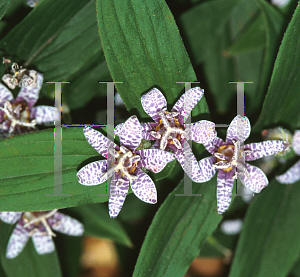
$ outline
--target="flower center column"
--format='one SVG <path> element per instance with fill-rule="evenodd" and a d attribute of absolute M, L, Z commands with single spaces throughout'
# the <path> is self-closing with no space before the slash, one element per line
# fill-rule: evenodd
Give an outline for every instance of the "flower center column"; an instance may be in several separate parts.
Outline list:
<path fill-rule="evenodd" d="M 175 194 L 175 196 L 201 196 L 201 194 L 193 194 L 192 191 L 192 181 L 188 175 L 184 172 L 184 194 Z M 192 168 L 192 162 L 191 160 L 187 158 L 188 154 L 186 150 L 189 146 L 192 151 L 192 141 L 185 138 L 184 145 L 185 166 L 185 168 Z M 188 107 L 192 106 L 192 100 L 186 93 L 185 95 L 185 99 L 184 108 L 185 114 L 187 110 L 188 112 Z M 191 125 L 191 113 L 190 113 L 187 118 L 185 122 L 186 127 L 185 131 L 187 134 L 191 134 L 191 129 L 190 131 Z M 194 83 L 201 83 L 199 82 L 175 82 L 178 83 L 184 83 L 185 85 L 185 92 L 186 92 L 191 89 L 191 84 Z"/>

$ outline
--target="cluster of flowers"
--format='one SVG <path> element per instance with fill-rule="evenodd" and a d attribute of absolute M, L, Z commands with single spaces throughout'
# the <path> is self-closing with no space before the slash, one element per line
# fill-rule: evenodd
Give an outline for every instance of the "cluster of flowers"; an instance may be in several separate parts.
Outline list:
<path fill-rule="evenodd" d="M 23 77 L 27 76 L 26 81 L 22 79 L 19 80 L 15 77 L 8 74 L 3 76 L 3 81 L 13 88 L 18 84 L 20 80 L 23 82 L 19 93 L 16 99 L 14 99 L 13 95 L 7 87 L 0 83 L 0 138 L 3 138 L 32 131 L 36 129 L 36 124 L 41 124 L 49 122 L 53 122 L 58 119 L 59 114 L 55 107 L 45 106 L 41 106 L 33 107 L 38 100 L 43 81 L 43 75 L 31 69 L 28 74 L 34 78 L 31 78 L 26 75 L 22 75 Z M 14 63 L 12 67 L 13 69 L 15 64 Z M 29 78 L 32 81 L 28 81 Z M 21 74 L 20 72 L 17 76 Z"/>
<path fill-rule="evenodd" d="M 90 186 L 101 184 L 106 181 L 109 177 L 113 177 L 110 185 L 109 208 L 110 217 L 117 217 L 122 207 L 130 185 L 133 192 L 138 198 L 147 203 L 157 203 L 157 193 L 154 183 L 141 167 L 156 173 L 161 171 L 168 163 L 176 158 L 188 176 L 195 182 L 199 183 L 209 181 L 218 171 L 217 186 L 217 209 L 220 214 L 227 210 L 231 202 L 234 179 L 240 178 L 243 184 L 253 192 L 258 193 L 268 185 L 268 179 L 262 170 L 245 162 L 254 160 L 284 151 L 289 145 L 283 140 L 272 140 L 244 145 L 243 142 L 249 137 L 251 127 L 248 118 L 239 116 L 235 117 L 228 128 L 225 142 L 216 136 L 215 124 L 204 120 L 190 124 L 184 124 L 187 118 L 193 108 L 203 96 L 203 90 L 198 87 L 189 90 L 178 100 L 170 112 L 167 111 L 167 101 L 161 92 L 155 88 L 150 91 L 140 99 L 145 112 L 156 122 L 142 123 L 141 125 L 135 116 L 130 117 L 126 122 L 116 126 L 115 133 L 120 139 L 120 147 L 107 139 L 103 134 L 89 127 L 84 127 L 84 134 L 88 142 L 97 152 L 110 161 L 102 160 L 91 163 L 80 169 L 77 175 L 80 184 Z M 198 162 L 187 142 L 189 140 L 203 144 L 208 152 L 213 155 Z M 142 139 L 155 141 L 151 148 L 137 150 Z M 107 147 L 111 142 L 112 148 Z M 111 159 L 107 157 L 111 154 Z"/>
<path fill-rule="evenodd" d="M 204 120 L 190 124 L 185 123 L 191 111 L 204 95 L 203 90 L 198 87 L 189 90 L 178 100 L 170 112 L 167 111 L 167 103 L 165 97 L 156 87 L 144 95 L 141 100 L 145 112 L 153 118 L 154 122 L 140 123 L 136 116 L 132 116 L 124 123 L 117 125 L 114 132 L 120 139 L 120 146 L 109 140 L 101 133 L 89 127 L 84 127 L 84 135 L 91 146 L 107 160 L 102 160 L 91 163 L 80 169 L 77 175 L 80 184 L 91 186 L 100 184 L 112 177 L 109 200 L 109 215 L 114 218 L 119 214 L 129 189 L 129 183 L 134 194 L 142 201 L 153 204 L 157 202 L 157 194 L 155 185 L 144 169 L 157 173 L 163 170 L 165 166 L 176 158 L 186 173 L 194 182 L 199 183 L 209 181 L 218 171 L 217 186 L 217 209 L 219 214 L 225 212 L 229 206 L 231 201 L 234 179 L 240 178 L 243 184 L 253 192 L 258 193 L 268 184 L 268 180 L 262 170 L 245 162 L 251 161 L 287 150 L 289 143 L 283 140 L 271 140 L 243 145 L 244 141 L 249 137 L 251 128 L 248 118 L 239 116 L 235 117 L 228 128 L 225 142 L 217 136 L 214 123 Z M 0 133 L 3 138 L 36 130 L 36 124 L 55 121 L 59 115 L 55 107 L 43 106 L 33 107 L 38 98 L 43 80 L 43 75 L 34 71 L 20 71 L 14 66 L 13 71 L 14 75 L 8 75 L 3 79 L 9 85 L 18 83 L 21 89 L 15 101 L 12 94 L 4 85 L 0 84 Z M 67 234 L 76 236 L 83 235 L 83 224 L 54 210 L 35 212 L 0 212 L 0 219 L 5 222 L 11 224 L 18 222 L 8 242 L 6 257 L 15 258 L 22 250 L 31 235 L 36 251 L 40 254 L 50 253 L 55 249 L 51 237 L 55 236 L 51 229 Z M 189 140 L 203 144 L 208 152 L 213 155 L 198 161 L 194 155 L 190 146 L 185 142 Z M 291 183 L 300 179 L 300 161 L 285 174 L 277 177 L 278 182 Z M 292 146 L 296 153 L 300 155 L 300 131 L 296 131 L 293 139 Z M 140 146 L 142 139 L 154 142 L 150 148 L 144 149 Z"/>
<path fill-rule="evenodd" d="M 21 89 L 15 101 L 11 92 L 2 84 L 0 84 L 0 130 L 1 138 L 9 137 L 15 135 L 29 132 L 36 129 L 36 124 L 42 124 L 48 122 L 54 122 L 59 116 L 57 109 L 55 107 L 41 106 L 33 107 L 38 99 L 43 80 L 43 75 L 33 70 L 28 71 L 24 69 L 20 72 L 14 63 L 12 69 L 14 76 L 7 74 L 3 76 L 3 80 L 10 88 L 14 88 L 19 85 Z M 52 232 L 51 228 L 62 233 L 74 236 L 79 236 L 83 234 L 83 225 L 75 219 L 60 213 L 55 210 L 50 211 L 32 212 L 0 212 L 0 218 L 4 223 L 13 224 L 17 223 L 9 239 L 6 252 L 6 257 L 11 259 L 16 257 L 22 251 L 30 237 L 32 237 L 35 248 L 38 254 L 46 254 L 54 251 L 54 244 L 51 238 L 56 235 Z"/>

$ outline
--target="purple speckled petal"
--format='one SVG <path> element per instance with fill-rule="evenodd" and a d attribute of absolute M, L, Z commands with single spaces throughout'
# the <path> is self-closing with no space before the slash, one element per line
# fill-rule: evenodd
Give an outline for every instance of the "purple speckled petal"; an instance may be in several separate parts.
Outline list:
<path fill-rule="evenodd" d="M 138 147 L 141 142 L 142 138 L 142 129 L 140 124 L 139 121 L 136 116 L 131 116 L 124 124 L 122 128 L 120 134 L 119 132 L 120 142 L 121 146 L 124 146 L 132 151 L 133 151 Z"/>
<path fill-rule="evenodd" d="M 24 100 L 26 101 L 29 109 L 36 103 L 39 97 L 39 93 L 41 89 L 43 81 L 43 76 L 41 73 L 37 73 L 37 79 L 36 88 L 30 87 L 31 86 L 26 87 L 22 87 L 16 99 L 16 103 L 17 102 Z"/>
<path fill-rule="evenodd" d="M 145 161 L 147 161 L 147 164 L 151 164 L 154 165 L 163 163 L 167 163 L 172 161 L 175 159 L 174 154 L 169 152 L 157 149 L 143 149 L 135 152 L 136 154 L 140 155 L 141 159 L 142 160 L 138 162 Z"/>
<path fill-rule="evenodd" d="M 257 143 L 253 143 L 245 145 L 243 149 L 252 151 L 251 153 L 245 156 L 245 161 L 251 161 L 267 156 L 273 155 L 282 151 L 286 149 L 286 146 L 284 141 L 278 140 L 268 140 L 270 141 L 265 141 Z"/>
<path fill-rule="evenodd" d="M 36 120 L 37 124 L 42 124 L 46 122 L 52 122 L 59 119 L 59 113 L 57 109 L 58 108 L 47 106 L 38 106 L 32 108 L 30 114 L 30 118 Z"/>
<path fill-rule="evenodd" d="M 144 167 L 154 172 L 155 173 L 162 171 L 167 164 L 175 159 L 174 155 L 172 153 L 156 149 L 142 149 L 144 150 L 139 150 L 134 153 L 136 153 L 141 156 L 141 160 L 137 163 L 138 167 Z"/>
<path fill-rule="evenodd" d="M 54 242 L 53 242 L 52 238 L 45 234 L 43 234 L 38 230 L 32 234 L 32 238 L 34 246 L 36 250 L 39 255 L 47 254 L 53 252 L 55 248 Z"/>
<path fill-rule="evenodd" d="M 167 103 L 165 98 L 161 92 L 158 89 L 154 88 L 153 89 L 149 91 L 149 92 L 142 96 L 141 101 L 143 107 L 146 113 L 153 118 L 154 121 L 158 121 L 160 117 L 157 114 L 157 112 L 167 107 Z"/>
<path fill-rule="evenodd" d="M 276 176 L 277 181 L 283 184 L 291 184 L 296 182 L 300 180 L 300 160 L 295 164 L 288 170 L 283 174 L 278 176 Z"/>
<path fill-rule="evenodd" d="M 20 254 L 25 246 L 29 238 L 29 234 L 27 230 L 24 229 L 22 225 L 18 223 L 14 229 L 9 239 L 6 251 L 6 257 L 10 259 L 14 258 Z"/>
<path fill-rule="evenodd" d="M 212 163 L 213 164 L 217 161 L 216 157 L 212 156 L 208 157 L 203 159 L 199 161 L 200 171 L 201 169 L 201 175 L 203 179 L 203 182 L 209 181 L 215 174 L 217 171 L 217 169 L 212 167 Z"/>
<path fill-rule="evenodd" d="M 210 154 L 215 154 L 213 153 L 217 152 L 218 148 L 223 145 L 225 144 L 221 138 L 217 137 L 215 137 L 212 141 L 205 143 L 203 143 L 203 144 L 206 149 Z"/>
<path fill-rule="evenodd" d="M 226 143 L 227 144 L 232 144 L 233 140 L 235 141 L 239 140 L 240 141 L 245 141 L 249 136 L 251 131 L 251 127 L 249 119 L 246 117 L 244 117 L 244 118 L 239 115 L 235 117 L 230 124 L 227 130 Z"/>
<path fill-rule="evenodd" d="M 212 122 L 204 120 L 194 123 L 192 123 L 191 130 L 191 140 L 201 144 L 210 142 L 211 141 L 216 137 L 217 133 L 215 130 L 215 124 Z"/>
<path fill-rule="evenodd" d="M 119 213 L 120 212 L 123 205 L 128 192 L 129 186 L 129 182 L 130 181 L 119 178 L 115 175 L 115 177 L 111 182 L 110 186 L 109 205 L 109 214 L 111 218 L 116 218 Z"/>
<path fill-rule="evenodd" d="M 83 129 L 83 131 L 85 136 L 90 145 L 100 154 L 104 157 L 107 158 L 108 140 L 103 134 L 87 126 Z M 114 146 L 116 147 L 115 143 Z"/>
<path fill-rule="evenodd" d="M 249 172 L 249 177 L 248 179 L 245 175 L 242 181 L 241 177 L 240 179 L 245 187 L 249 188 L 252 191 L 256 193 L 262 192 L 260 191 L 269 184 L 268 180 L 266 176 L 262 170 L 255 166 L 245 163 L 245 165 L 247 169 Z"/>
<path fill-rule="evenodd" d="M 151 122 L 147 123 L 141 123 L 142 131 L 142 138 L 148 140 L 155 140 L 158 138 L 153 137 L 150 133 L 150 131 L 154 131 L 158 124 L 159 123 L 154 122 Z"/>
<path fill-rule="evenodd" d="M 292 146 L 296 154 L 297 153 L 299 156 L 300 154 L 300 130 L 296 130 L 293 136 Z"/>
<path fill-rule="evenodd" d="M 184 123 L 188 117 L 190 113 L 195 106 L 200 100 L 202 97 L 204 93 L 204 90 L 199 87 L 194 87 L 196 88 L 192 88 L 184 93 L 176 103 L 172 109 L 172 111 L 176 111 L 180 113 L 181 117 L 185 118 L 184 119 Z M 191 104 L 189 107 L 185 107 L 185 98 L 188 97 Z"/>
<path fill-rule="evenodd" d="M 232 190 L 234 183 L 234 179 L 232 178 L 234 173 L 234 170 L 227 171 L 221 170 L 218 171 L 217 184 L 217 206 L 218 214 L 221 214 L 225 212 L 228 208 L 230 204 L 232 197 Z"/>
<path fill-rule="evenodd" d="M 121 123 L 117 125 L 114 129 L 114 135 L 119 136 L 120 133 L 123 127 L 124 123 Z"/>
<path fill-rule="evenodd" d="M 165 164 L 149 165 L 145 165 L 144 167 L 149 170 L 155 173 L 159 173 L 160 172 L 164 169 L 167 164 L 166 162 Z"/>
<path fill-rule="evenodd" d="M 88 186 L 92 186 L 100 184 L 104 182 L 111 176 L 104 174 L 107 170 L 107 161 L 105 160 L 100 160 L 102 161 L 98 161 L 90 163 L 79 170 L 77 174 L 78 180 L 80 184 Z"/>
<path fill-rule="evenodd" d="M 61 232 L 61 233 L 73 236 L 80 236 L 82 235 L 84 231 L 84 227 L 82 223 L 81 223 L 77 220 L 67 215 L 57 212 L 53 215 L 53 216 L 47 219 L 49 224 L 53 230 Z"/>
<path fill-rule="evenodd" d="M 3 107 L 5 102 L 8 101 L 12 101 L 14 99 L 12 94 L 4 85 L 0 83 L 0 106 Z"/>
<path fill-rule="evenodd" d="M 136 175 L 138 178 L 132 182 L 131 183 L 131 188 L 134 194 L 141 200 L 147 203 L 154 204 L 157 202 L 157 193 L 155 185 L 149 176 L 140 169 L 138 167 L 135 171 Z"/>
<path fill-rule="evenodd" d="M 6 223 L 10 224 L 14 224 L 21 218 L 22 212 L 1 212 L 0 217 L 1 220 Z"/>
<path fill-rule="evenodd" d="M 193 182 L 204 182 L 204 180 L 205 176 L 202 176 L 200 168 L 195 156 L 194 155 L 189 145 L 187 143 L 184 149 L 186 153 L 184 153 L 183 149 L 179 150 L 176 151 L 175 156 L 178 161 L 187 175 L 191 178 Z M 185 164 L 185 161 L 187 161 L 187 164 Z"/>

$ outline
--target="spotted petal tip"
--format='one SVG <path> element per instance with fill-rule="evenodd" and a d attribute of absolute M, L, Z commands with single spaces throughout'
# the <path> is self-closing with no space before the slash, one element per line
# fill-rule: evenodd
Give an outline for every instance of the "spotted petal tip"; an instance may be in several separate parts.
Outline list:
<path fill-rule="evenodd" d="M 156 113 L 166 108 L 167 107 L 167 103 L 165 98 L 163 94 L 156 88 L 151 89 L 149 92 L 142 96 L 141 101 L 143 107 L 146 113 L 153 118 L 154 121 L 158 121 L 159 120 L 159 116 Z"/>

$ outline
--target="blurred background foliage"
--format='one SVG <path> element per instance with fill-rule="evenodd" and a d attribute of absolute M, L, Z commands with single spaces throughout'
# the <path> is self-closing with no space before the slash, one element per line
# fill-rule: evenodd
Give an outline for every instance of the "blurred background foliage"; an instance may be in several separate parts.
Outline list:
<path fill-rule="evenodd" d="M 261 133 L 263 129 L 281 126 L 292 131 L 300 128 L 300 48 L 300 10 L 298 1 L 292 0 L 282 8 L 264 0 L 152 0 L 96 0 L 42 0 L 32 9 L 26 5 L 26 0 L 0 0 L 0 47 L 1 55 L 29 69 L 34 69 L 44 74 L 44 81 L 71 81 L 62 86 L 62 124 L 106 124 L 106 85 L 97 81 L 124 82 L 115 86 L 124 103 L 115 100 L 115 123 L 123 122 L 131 115 L 136 114 L 141 121 L 150 121 L 140 105 L 140 97 L 154 86 L 158 87 L 166 97 L 170 109 L 184 92 L 184 85 L 175 82 L 199 82 L 206 95 L 194 109 L 192 121 L 207 119 L 219 124 L 229 124 L 236 114 L 236 85 L 228 82 L 236 81 L 253 82 L 245 85 L 245 113 L 254 127 L 249 141 L 262 141 Z M 125 276 L 226 276 L 299 277 L 300 273 L 299 213 L 300 209 L 299 188 L 300 182 L 287 186 L 278 184 L 274 179 L 275 172 L 285 172 L 296 160 L 292 159 L 269 172 L 270 185 L 247 204 L 239 197 L 235 197 L 228 211 L 222 216 L 216 214 L 216 177 L 204 184 L 193 184 L 194 192 L 202 197 L 174 197 L 183 191 L 183 173 L 178 163 L 173 161 L 161 174 L 148 173 L 155 182 L 158 192 L 158 202 L 155 206 L 143 203 L 132 194 L 128 195 L 118 219 L 109 219 L 107 207 L 107 198 L 96 194 L 105 193 L 106 185 L 89 188 L 78 185 L 76 175 L 79 164 L 87 163 L 87 159 L 99 159 L 97 154 L 85 140 L 81 128 L 64 128 L 62 133 L 63 153 L 63 189 L 65 193 L 72 193 L 72 197 L 44 199 L 44 194 L 52 192 L 53 174 L 52 152 L 53 142 L 52 129 L 0 141 L 0 210 L 41 210 L 57 208 L 83 222 L 85 226 L 85 238 L 71 238 L 60 234 L 55 240 L 57 249 L 53 254 L 38 256 L 30 242 L 16 260 L 5 259 L 5 249 L 13 226 L 0 223 L 1 276 Z M 241 234 L 230 235 L 222 233 L 219 223 L 225 220 L 241 218 L 244 223 Z M 53 105 L 54 84 L 43 84 L 38 104 Z M 202 146 L 192 144 L 197 158 L 207 155 Z M 219 136 L 225 138 L 226 129 L 218 129 Z M 0 71 L 3 76 L 7 69 L 1 63 Z M 214 274 L 206 268 L 217 269 Z M 18 88 L 12 93 L 17 96 Z"/>

